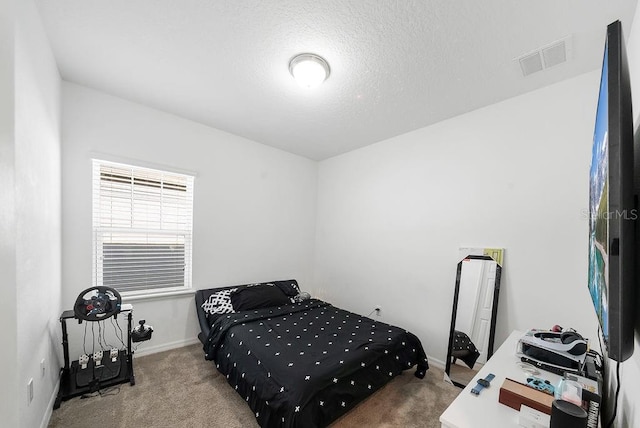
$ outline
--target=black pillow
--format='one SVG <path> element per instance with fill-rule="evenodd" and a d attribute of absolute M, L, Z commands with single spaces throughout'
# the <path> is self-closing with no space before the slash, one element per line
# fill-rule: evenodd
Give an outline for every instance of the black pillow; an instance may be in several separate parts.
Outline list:
<path fill-rule="evenodd" d="M 236 291 L 231 294 L 231 302 L 235 311 L 251 310 L 273 306 L 278 306 L 290 303 L 289 297 L 282 292 L 281 289 L 273 284 L 259 284 L 239 287 Z"/>
<path fill-rule="evenodd" d="M 296 280 L 290 280 L 286 281 L 275 281 L 274 284 L 281 289 L 284 294 L 291 297 L 298 295 L 300 291 L 298 284 Z"/>

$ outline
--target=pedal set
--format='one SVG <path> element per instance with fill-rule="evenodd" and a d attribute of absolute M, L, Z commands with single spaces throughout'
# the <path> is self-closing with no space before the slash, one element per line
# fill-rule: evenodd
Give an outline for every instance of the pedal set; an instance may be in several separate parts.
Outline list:
<path fill-rule="evenodd" d="M 81 354 L 79 358 L 79 363 L 81 367 L 81 369 L 86 369 L 88 365 L 89 360 L 89 356 L 86 354 Z"/>
<path fill-rule="evenodd" d="M 102 351 L 102 350 L 94 352 L 91 356 L 86 354 L 80 354 L 78 361 L 81 369 L 87 369 L 90 360 L 93 359 L 96 367 L 102 365 L 102 360 L 108 357 L 113 363 L 117 362 L 119 355 L 119 349 L 113 348 L 108 351 Z"/>
<path fill-rule="evenodd" d="M 96 366 L 100 366 L 102 364 L 103 352 L 102 350 L 94 352 L 93 357 L 94 362 Z"/>

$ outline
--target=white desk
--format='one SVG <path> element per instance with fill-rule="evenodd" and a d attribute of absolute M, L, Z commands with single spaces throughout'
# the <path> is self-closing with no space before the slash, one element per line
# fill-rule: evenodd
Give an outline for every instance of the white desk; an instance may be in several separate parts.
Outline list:
<path fill-rule="evenodd" d="M 500 388 L 506 377 L 524 383 L 529 375 L 516 365 L 521 361 L 515 354 L 517 341 L 525 333 L 518 331 L 513 331 L 506 341 L 499 348 L 479 372 L 440 417 L 441 427 L 446 428 L 459 428 L 489 426 L 493 428 L 510 427 L 508 428 L 518 427 L 519 411 L 502 404 L 498 400 Z M 491 386 L 482 390 L 478 397 L 469 392 L 476 384 L 478 379 L 484 378 L 488 373 L 492 373 L 496 376 L 491 382 Z M 555 387 L 562 377 L 546 371 L 542 371 L 537 377 L 548 379 Z"/>

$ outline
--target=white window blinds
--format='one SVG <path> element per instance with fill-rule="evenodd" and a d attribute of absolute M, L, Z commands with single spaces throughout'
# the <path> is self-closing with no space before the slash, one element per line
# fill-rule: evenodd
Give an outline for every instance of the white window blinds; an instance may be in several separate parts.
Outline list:
<path fill-rule="evenodd" d="M 192 214 L 193 206 L 193 177 L 185 175 L 97 160 L 93 160 L 93 210 L 94 256 L 93 278 L 96 285 L 113 287 L 121 292 L 135 292 L 139 294 L 151 291 L 165 291 L 178 290 L 191 287 Z"/>

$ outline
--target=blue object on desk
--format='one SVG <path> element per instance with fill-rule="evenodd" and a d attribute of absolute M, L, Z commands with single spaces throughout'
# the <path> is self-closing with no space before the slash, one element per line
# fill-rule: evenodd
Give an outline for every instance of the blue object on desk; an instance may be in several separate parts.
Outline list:
<path fill-rule="evenodd" d="M 493 373 L 489 373 L 484 379 L 479 379 L 477 385 L 470 392 L 474 395 L 479 395 L 482 389 L 490 386 L 490 382 L 496 377 Z"/>

